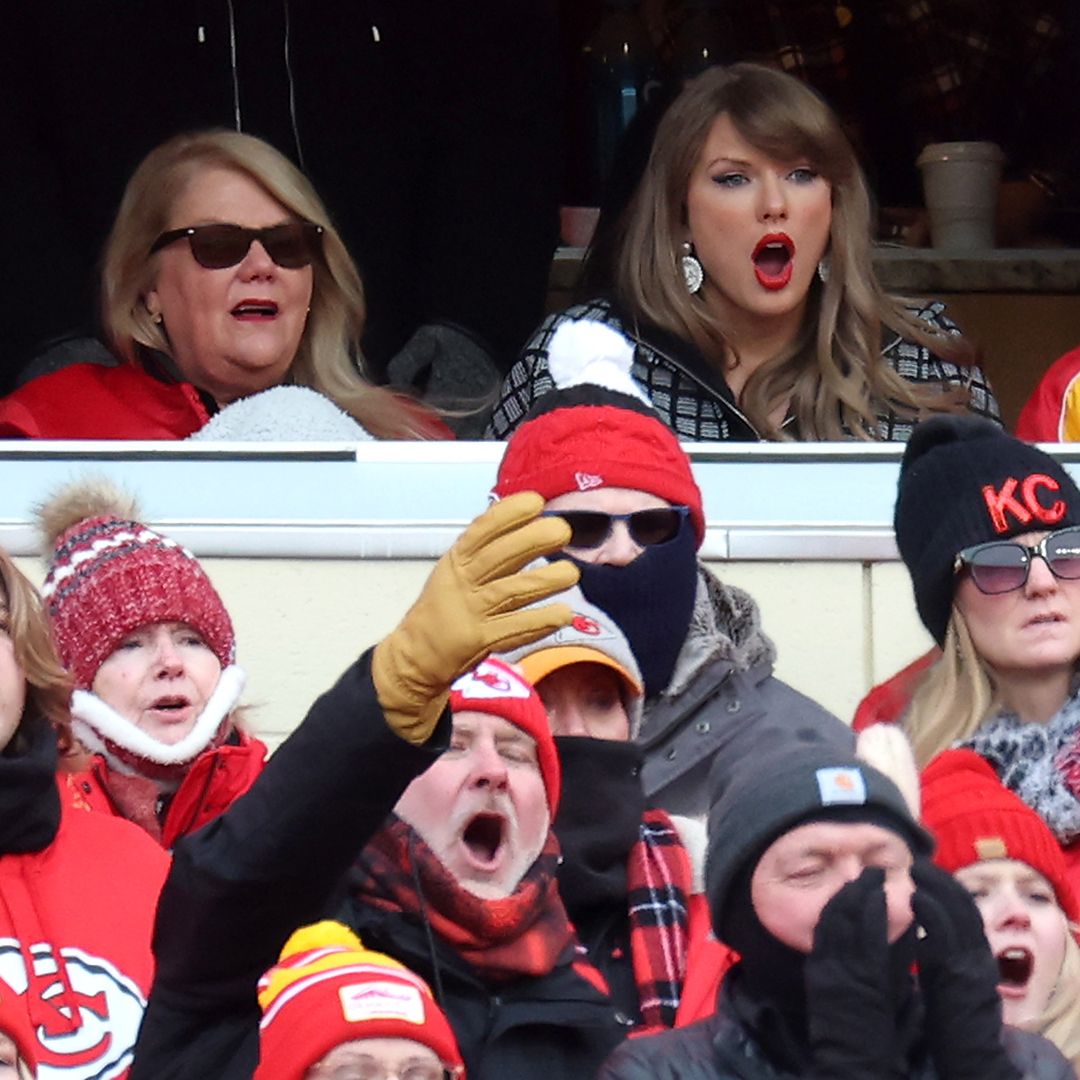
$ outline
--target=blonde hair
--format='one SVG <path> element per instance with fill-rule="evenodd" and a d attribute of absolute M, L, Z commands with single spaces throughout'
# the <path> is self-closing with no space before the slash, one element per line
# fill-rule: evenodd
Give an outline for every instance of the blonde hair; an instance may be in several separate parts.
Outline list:
<path fill-rule="evenodd" d="M 0 587 L 7 610 L 7 631 L 12 642 L 14 658 L 27 683 L 27 700 L 19 728 L 29 723 L 46 722 L 55 730 L 60 751 L 68 751 L 72 745 L 71 724 L 69 706 L 72 689 L 71 678 L 61 665 L 54 645 L 41 599 L 36 589 L 15 565 L 8 554 L 0 548 Z"/>
<path fill-rule="evenodd" d="M 209 130 L 176 135 L 150 152 L 129 180 L 103 253 L 101 295 L 102 322 L 107 342 L 117 355 L 130 363 L 138 360 L 140 346 L 170 354 L 169 342 L 162 326 L 154 322 L 143 298 L 153 285 L 155 259 L 148 253 L 156 238 L 170 227 L 170 211 L 197 172 L 206 168 L 222 168 L 248 176 L 293 216 L 322 226 L 322 258 L 314 261 L 311 306 L 305 329 L 289 372 L 292 381 L 323 393 L 373 435 L 383 438 L 429 437 L 432 430 L 426 408 L 388 390 L 372 385 L 364 376 L 360 342 L 366 315 L 363 287 L 357 269 L 327 211 L 307 178 L 276 148 L 253 136 L 226 130 Z"/>
<path fill-rule="evenodd" d="M 1060 973 L 1044 1012 L 1032 1022 L 1021 1026 L 1027 1030 L 1041 1035 L 1051 1041 L 1069 1061 L 1080 1076 L 1080 948 L 1075 937 L 1076 928 L 1066 923 L 1066 942 Z"/>
<path fill-rule="evenodd" d="M 903 720 L 903 727 L 911 742 L 918 765 L 922 768 L 937 754 L 959 740 L 970 737 L 997 706 L 996 688 L 990 670 L 977 651 L 961 612 L 954 606 L 947 626 L 942 656 L 925 674 L 914 694 L 908 711 Z"/>
<path fill-rule="evenodd" d="M 693 342 L 714 364 L 723 365 L 730 345 L 729 335 L 703 299 L 685 289 L 680 268 L 689 182 L 714 121 L 726 113 L 742 137 L 761 152 L 784 162 L 803 158 L 832 185 L 828 281 L 813 283 L 805 321 L 796 342 L 753 372 L 740 396 L 740 406 L 760 432 L 773 439 L 790 438 L 768 419 L 779 405 L 789 403 L 802 440 L 877 438 L 877 408 L 884 404 L 914 417 L 926 411 L 961 409 L 967 397 L 963 390 L 914 386 L 895 372 L 881 356 L 883 328 L 888 328 L 956 361 L 970 359 L 970 348 L 956 336 L 938 332 L 885 295 L 873 274 L 870 243 L 871 201 L 852 147 L 834 114 L 817 94 L 794 77 L 752 63 L 711 68 L 688 84 L 660 121 L 644 176 L 624 216 L 614 254 L 616 297 L 624 309 Z"/>

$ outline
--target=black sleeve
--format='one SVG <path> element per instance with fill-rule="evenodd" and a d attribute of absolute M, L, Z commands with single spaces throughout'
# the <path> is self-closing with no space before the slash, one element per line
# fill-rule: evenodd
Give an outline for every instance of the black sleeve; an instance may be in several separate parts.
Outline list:
<path fill-rule="evenodd" d="M 156 973 L 129 1080 L 244 1075 L 245 1071 L 224 1071 L 227 1061 L 240 1055 L 254 1067 L 259 1013 L 256 996 L 256 981 L 274 961 L 290 932 L 321 915 L 338 882 L 358 852 L 388 814 L 409 782 L 431 764 L 445 746 L 450 722 L 445 714 L 428 744 L 415 748 L 396 735 L 385 722 L 370 674 L 370 652 L 350 667 L 333 687 L 316 701 L 304 721 L 275 753 L 252 788 L 222 816 L 179 842 L 159 904 L 154 937 Z"/>

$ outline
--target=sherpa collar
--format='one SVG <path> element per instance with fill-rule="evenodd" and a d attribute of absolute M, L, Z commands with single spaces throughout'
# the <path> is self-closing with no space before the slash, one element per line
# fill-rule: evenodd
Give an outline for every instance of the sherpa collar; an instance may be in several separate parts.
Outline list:
<path fill-rule="evenodd" d="M 676 696 L 684 691 L 702 668 L 717 660 L 727 660 L 738 670 L 746 670 L 763 663 L 774 663 L 776 655 L 775 645 L 761 628 L 760 611 L 750 594 L 739 588 L 724 584 L 699 562 L 697 589 L 693 611 L 686 638 L 677 658 L 674 673 L 663 696 Z"/>
<path fill-rule="evenodd" d="M 90 691 L 74 690 L 71 702 L 72 726 L 76 736 L 88 750 L 103 755 L 111 767 L 126 775 L 143 775 L 145 771 L 131 762 L 146 762 L 149 767 L 145 772 L 158 778 L 164 770 L 182 771 L 218 737 L 226 719 L 235 707 L 246 682 L 245 672 L 237 665 L 231 665 L 222 671 L 216 687 L 190 732 L 179 742 L 169 745 L 151 737 Z"/>

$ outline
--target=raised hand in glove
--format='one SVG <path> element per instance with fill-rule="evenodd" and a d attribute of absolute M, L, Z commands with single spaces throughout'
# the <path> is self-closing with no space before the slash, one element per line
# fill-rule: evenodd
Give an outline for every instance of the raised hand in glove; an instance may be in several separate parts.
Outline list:
<path fill-rule="evenodd" d="M 868 866 L 857 879 L 842 887 L 823 908 L 815 931 L 813 948 L 805 963 L 808 1031 L 811 1050 L 811 1067 L 807 1075 L 815 1080 L 888 1080 L 905 1075 L 898 1065 L 892 996 L 884 870 Z"/>
<path fill-rule="evenodd" d="M 998 970 L 984 932 L 983 920 L 969 892 L 948 873 L 925 858 L 917 859 L 911 874 L 916 885 L 912 905 L 920 931 L 916 949 L 919 982 L 925 1002 L 925 1032 L 932 1057 L 941 1080 L 1020 1080 L 1022 1072 L 1010 1062 L 1001 1044 L 1001 1003 L 997 992 Z"/>
<path fill-rule="evenodd" d="M 492 652 L 503 652 L 538 639 L 569 623 L 574 614 L 564 602 L 523 610 L 527 605 L 572 587 L 580 575 L 573 563 L 563 559 L 528 570 L 521 569 L 542 556 L 557 551 L 570 540 L 570 529 L 560 517 L 539 517 L 545 500 L 534 492 L 521 492 L 497 503 L 475 519 L 433 569 L 419 597 L 396 628 L 374 648 L 372 674 L 380 705 L 390 726 L 409 742 L 420 745 L 429 737 L 444 708 L 451 683 Z"/>

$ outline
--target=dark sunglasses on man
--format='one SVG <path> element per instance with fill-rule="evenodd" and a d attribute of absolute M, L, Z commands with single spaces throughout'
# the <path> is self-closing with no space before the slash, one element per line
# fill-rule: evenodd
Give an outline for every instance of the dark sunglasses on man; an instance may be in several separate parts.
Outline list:
<path fill-rule="evenodd" d="M 571 528 L 571 537 L 566 547 L 586 550 L 600 547 L 611 535 L 615 521 L 625 522 L 631 539 L 640 547 L 656 546 L 673 540 L 679 532 L 683 521 L 689 515 L 689 507 L 681 505 L 669 507 L 651 508 L 624 514 L 611 514 L 599 511 L 583 510 L 545 510 L 542 516 L 555 516 L 563 518 Z"/>
<path fill-rule="evenodd" d="M 283 268 L 296 269 L 307 266 L 322 255 L 323 227 L 310 222 L 289 222 L 260 229 L 246 228 L 235 224 L 217 223 L 169 230 L 161 234 L 150 247 L 149 253 L 153 254 L 178 240 L 186 238 L 189 242 L 191 253 L 200 266 L 209 269 L 222 269 L 237 265 L 245 258 L 253 241 L 258 240 L 276 265 Z"/>
<path fill-rule="evenodd" d="M 954 572 L 966 571 L 978 589 L 985 594 L 998 595 L 1022 588 L 1027 582 L 1034 557 L 1041 557 L 1056 578 L 1066 580 L 1080 580 L 1080 527 L 1069 527 L 1048 534 L 1035 545 L 1026 545 L 1013 541 L 992 541 L 964 549 L 955 557 Z"/>

